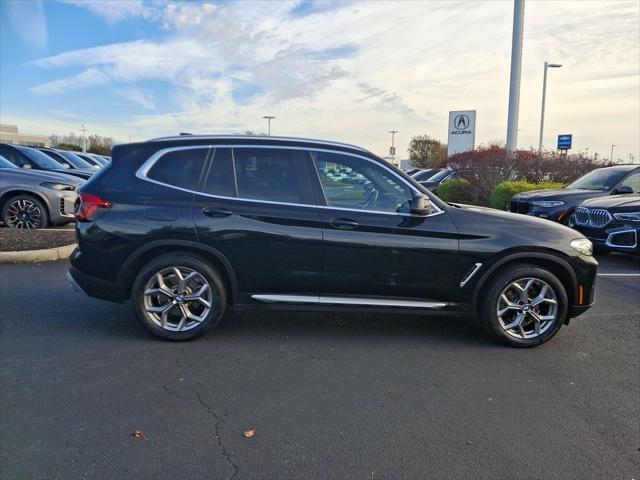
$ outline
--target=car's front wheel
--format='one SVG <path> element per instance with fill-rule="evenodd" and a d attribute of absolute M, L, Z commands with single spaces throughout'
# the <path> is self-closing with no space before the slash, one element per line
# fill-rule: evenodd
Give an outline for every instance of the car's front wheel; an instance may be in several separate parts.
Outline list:
<path fill-rule="evenodd" d="M 521 347 L 531 347 L 539 345 L 549 340 L 557 333 L 564 323 L 568 312 L 568 301 L 566 292 L 562 284 L 554 274 L 535 265 L 516 265 L 500 271 L 485 291 L 481 311 L 481 316 L 488 330 L 501 341 L 512 346 Z"/>
<path fill-rule="evenodd" d="M 205 259 L 187 254 L 168 254 L 153 260 L 142 269 L 135 279 L 132 288 L 132 299 L 136 315 L 145 328 L 155 335 L 166 340 L 179 341 L 189 340 L 201 335 L 207 330 L 219 323 L 226 307 L 226 290 L 221 276 Z"/>
<path fill-rule="evenodd" d="M 41 201 L 32 195 L 20 195 L 7 200 L 2 208 L 2 219 L 6 226 L 10 228 L 21 229 L 35 229 L 47 227 L 49 222 L 47 209 Z"/>

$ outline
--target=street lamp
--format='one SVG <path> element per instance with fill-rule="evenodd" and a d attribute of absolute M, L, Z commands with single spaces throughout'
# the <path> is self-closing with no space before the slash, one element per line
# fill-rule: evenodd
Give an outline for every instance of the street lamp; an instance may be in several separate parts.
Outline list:
<path fill-rule="evenodd" d="M 396 130 L 392 130 L 387 133 L 391 133 L 392 137 L 391 142 L 390 155 L 391 157 L 395 157 L 395 142 L 394 144 L 395 138 L 395 134 L 399 132 Z"/>
<path fill-rule="evenodd" d="M 263 119 L 267 119 L 268 121 L 268 133 L 269 137 L 271 133 L 271 126 L 270 128 L 271 120 L 277 118 L 274 116 L 267 115 L 262 117 Z"/>
<path fill-rule="evenodd" d="M 83 142 L 82 146 L 82 150 L 85 154 L 86 152 L 86 143 L 85 134 L 87 131 L 87 130 L 84 124 L 81 124 L 82 138 Z"/>
<path fill-rule="evenodd" d="M 545 61 L 544 66 L 544 70 L 543 89 L 542 98 L 541 121 L 540 127 L 539 148 L 539 153 L 542 153 L 543 143 L 544 120 L 545 114 L 545 102 L 546 98 L 547 78 L 547 68 L 559 68 L 563 66 L 561 64 L 557 64 L 549 63 Z"/>
<path fill-rule="evenodd" d="M 612 143 L 611 148 L 610 160 L 613 164 L 614 159 L 613 161 L 613 153 L 614 147 L 617 145 L 613 144 Z"/>

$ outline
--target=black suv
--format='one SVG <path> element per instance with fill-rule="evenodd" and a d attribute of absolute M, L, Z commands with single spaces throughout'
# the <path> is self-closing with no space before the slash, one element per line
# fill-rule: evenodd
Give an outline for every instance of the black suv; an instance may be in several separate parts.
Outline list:
<path fill-rule="evenodd" d="M 554 336 L 561 326 L 593 305 L 597 263 L 591 255 L 592 245 L 581 233 L 551 222 L 485 208 L 444 203 L 404 173 L 368 151 L 350 144 L 291 138 L 233 136 L 179 136 L 117 146 L 112 148 L 112 161 L 82 186 L 76 209 L 78 247 L 70 259 L 70 280 L 93 297 L 117 301 L 131 299 L 138 318 L 153 334 L 172 341 L 194 338 L 218 323 L 227 308 L 346 309 L 417 313 L 478 315 L 493 334 L 510 345 L 527 347 L 540 344 Z"/>
<path fill-rule="evenodd" d="M 640 166 L 631 164 L 594 169 L 561 189 L 547 189 L 524 192 L 513 196 L 507 209 L 512 212 L 525 214 L 559 222 L 567 225 L 577 206 L 585 200 L 613 195 L 629 194 L 635 192 L 631 186 L 640 182 Z"/>

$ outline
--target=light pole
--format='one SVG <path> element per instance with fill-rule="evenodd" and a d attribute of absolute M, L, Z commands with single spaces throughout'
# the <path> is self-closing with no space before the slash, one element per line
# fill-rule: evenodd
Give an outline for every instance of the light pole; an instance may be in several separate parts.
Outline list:
<path fill-rule="evenodd" d="M 610 160 L 613 164 L 614 159 L 613 161 L 613 155 L 614 147 L 617 145 L 613 144 L 612 143 L 611 148 Z"/>
<path fill-rule="evenodd" d="M 271 126 L 270 128 L 271 122 L 271 120 L 276 118 L 275 116 L 267 115 L 262 117 L 263 119 L 267 119 L 268 121 L 268 133 L 269 137 L 271 133 Z"/>
<path fill-rule="evenodd" d="M 85 133 L 87 130 L 83 123 L 81 125 L 82 139 L 82 150 L 85 154 L 86 152 L 86 144 Z"/>
<path fill-rule="evenodd" d="M 561 64 L 557 64 L 549 63 L 545 61 L 544 66 L 543 92 L 542 95 L 541 121 L 540 127 L 539 148 L 539 153 L 542 153 L 543 145 L 543 136 L 544 126 L 545 108 L 546 93 L 547 83 L 547 72 L 548 68 L 559 68 L 563 66 Z"/>
<path fill-rule="evenodd" d="M 392 130 L 387 133 L 391 133 L 392 137 L 391 141 L 390 156 L 395 157 L 395 134 L 399 132 L 396 130 Z"/>
<path fill-rule="evenodd" d="M 510 154 L 516 149 L 517 145 L 518 118 L 519 110 L 520 86 L 522 55 L 524 16 L 524 0 L 514 0 L 514 6 L 511 59 L 510 85 L 509 94 L 507 137 L 507 150 Z"/>

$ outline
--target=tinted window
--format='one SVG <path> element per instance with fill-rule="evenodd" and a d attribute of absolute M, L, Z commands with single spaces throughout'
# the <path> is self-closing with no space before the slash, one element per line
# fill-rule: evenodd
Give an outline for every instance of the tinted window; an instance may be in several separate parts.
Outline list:
<path fill-rule="evenodd" d="M 342 154 L 319 152 L 311 152 L 312 157 L 320 178 L 327 202 L 329 206 L 344 208 L 390 212 L 410 212 L 412 193 L 410 188 L 392 173 L 370 161 Z"/>
<path fill-rule="evenodd" d="M 252 199 L 293 203 L 309 204 L 310 195 L 304 169 L 304 153 L 291 149 L 263 148 L 234 148 L 234 158 L 238 197 Z"/>
<path fill-rule="evenodd" d="M 622 181 L 618 188 L 623 187 L 630 187 L 636 194 L 640 193 L 640 172 L 637 172 L 630 175 Z"/>
<path fill-rule="evenodd" d="M 597 169 L 590 172 L 567 186 L 566 188 L 571 189 L 606 190 L 609 190 L 627 174 L 628 170 L 623 170 L 612 168 L 607 168 L 603 169 Z"/>
<path fill-rule="evenodd" d="M 29 163 L 26 158 L 16 151 L 10 147 L 7 147 L 3 145 L 0 145 L 0 153 L 3 157 L 16 166 L 21 168 L 24 164 Z"/>
<path fill-rule="evenodd" d="M 233 170 L 233 162 L 231 149 L 227 148 L 216 148 L 213 154 L 213 158 L 209 173 L 203 189 L 204 193 L 223 196 L 235 196 L 235 182 Z"/>
<path fill-rule="evenodd" d="M 57 162 L 53 160 L 45 154 L 38 150 L 32 148 L 26 147 L 14 147 L 30 159 L 34 163 L 40 168 L 45 169 L 62 169 L 63 167 Z"/>
<path fill-rule="evenodd" d="M 195 190 L 199 181 L 208 151 L 208 147 L 200 148 L 183 149 L 169 152 L 163 155 L 153 166 L 147 174 L 147 177 L 163 183 L 191 190 Z"/>
<path fill-rule="evenodd" d="M 429 170 L 420 171 L 418 172 L 413 174 L 412 177 L 417 181 L 426 181 L 429 179 L 439 171 L 436 169 L 427 169 Z"/>
<path fill-rule="evenodd" d="M 17 166 L 10 162 L 6 159 L 4 157 L 0 156 L 0 168 L 18 168 Z"/>

